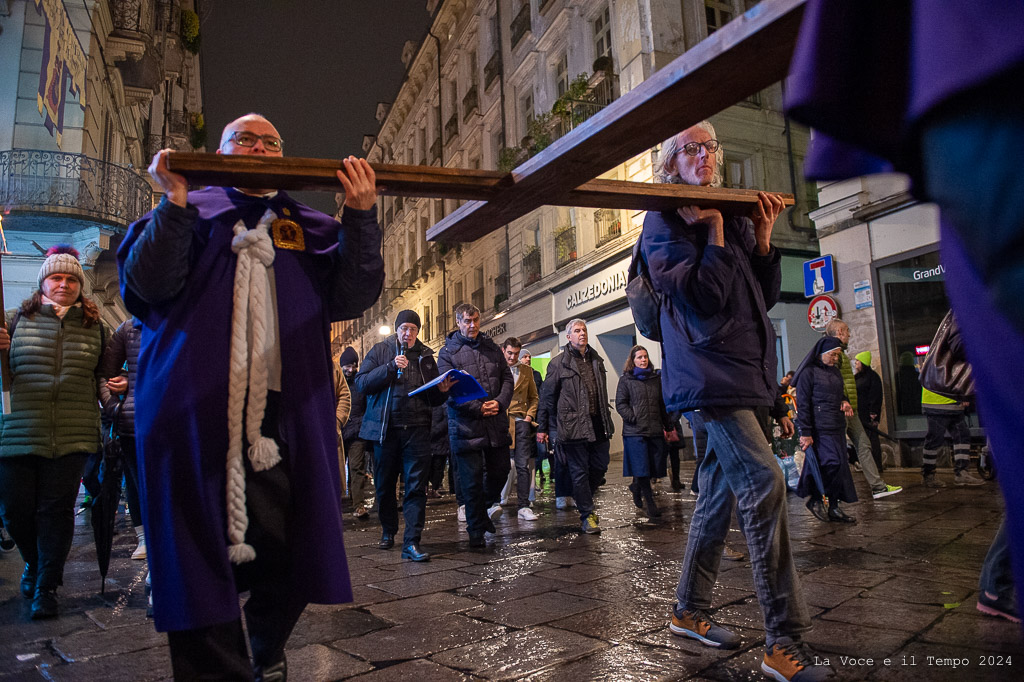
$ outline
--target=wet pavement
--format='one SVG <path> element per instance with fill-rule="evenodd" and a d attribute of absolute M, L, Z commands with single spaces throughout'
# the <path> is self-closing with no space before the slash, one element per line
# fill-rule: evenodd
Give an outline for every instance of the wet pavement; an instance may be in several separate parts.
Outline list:
<path fill-rule="evenodd" d="M 518 521 L 511 506 L 497 524 L 499 532 L 485 551 L 471 551 L 452 496 L 430 502 L 422 548 L 433 555 L 429 563 L 402 562 L 399 549 L 380 551 L 377 520 L 348 521 L 345 538 L 356 602 L 345 606 L 309 606 L 289 642 L 288 659 L 292 680 L 610 680 L 762 680 L 763 631 L 748 562 L 723 562 L 714 601 L 715 617 L 745 638 L 737 651 L 718 651 L 672 635 L 667 626 L 695 499 L 688 491 L 674 492 L 662 480 L 657 499 L 665 515 L 654 523 L 633 507 L 618 461 L 613 460 L 608 483 L 596 497 L 603 534 L 581 536 L 576 512 L 556 510 L 551 489 L 541 491 L 534 509 L 541 515 L 537 522 Z M 1001 503 L 994 482 L 979 488 L 953 488 L 950 472 L 939 474 L 951 486 L 941 490 L 924 489 L 916 471 L 887 471 L 887 482 L 906 486 L 903 493 L 872 502 L 860 474 L 854 475 L 862 502 L 846 509 L 860 520 L 856 525 L 820 523 L 791 494 L 789 504 L 794 550 L 814 627 L 806 638 L 845 680 L 1024 680 L 1024 653 L 1020 626 L 978 614 L 975 604 L 979 568 L 999 523 Z M 99 577 L 86 513 L 81 515 L 61 594 L 63 615 L 55 621 L 31 622 L 27 602 L 18 595 L 19 562 L 16 552 L 0 555 L 0 677 L 4 680 L 161 680 L 171 677 L 166 637 L 154 631 L 144 612 L 144 562 L 129 560 L 136 541 L 126 523 L 120 521 L 105 597 L 99 597 Z M 729 546 L 747 551 L 739 530 L 730 533 Z"/>

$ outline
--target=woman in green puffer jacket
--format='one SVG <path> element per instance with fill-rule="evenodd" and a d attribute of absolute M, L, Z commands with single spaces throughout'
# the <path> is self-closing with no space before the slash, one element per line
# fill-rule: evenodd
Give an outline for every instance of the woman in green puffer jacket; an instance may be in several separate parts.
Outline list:
<path fill-rule="evenodd" d="M 62 582 L 64 565 L 72 544 L 74 528 L 74 507 L 85 460 L 100 447 L 100 425 L 97 386 L 104 334 L 97 306 L 81 294 L 84 275 L 75 249 L 61 244 L 50 249 L 38 276 L 39 288 L 0 329 L 0 349 L 9 348 L 13 380 L 10 388 L 11 412 L 4 416 L 0 448 L 0 513 L 26 564 L 21 581 L 22 595 L 32 600 L 31 618 L 49 618 L 58 615 L 56 589 Z"/>

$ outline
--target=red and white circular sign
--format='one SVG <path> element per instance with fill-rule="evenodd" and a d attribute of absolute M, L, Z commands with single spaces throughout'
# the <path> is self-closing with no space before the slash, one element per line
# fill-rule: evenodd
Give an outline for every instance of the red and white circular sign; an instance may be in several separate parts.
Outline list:
<path fill-rule="evenodd" d="M 824 295 L 819 295 L 812 299 L 809 305 L 808 312 L 808 320 L 810 327 L 816 331 L 823 332 L 830 321 L 838 316 L 839 312 L 837 303 L 830 296 Z"/>

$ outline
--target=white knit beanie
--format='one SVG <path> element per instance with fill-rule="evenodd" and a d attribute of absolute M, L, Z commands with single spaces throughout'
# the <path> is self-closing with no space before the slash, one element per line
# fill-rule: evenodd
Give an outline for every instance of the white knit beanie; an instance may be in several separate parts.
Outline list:
<path fill-rule="evenodd" d="M 84 273 L 79 261 L 79 252 L 72 246 L 65 244 L 59 244 L 52 247 L 47 251 L 45 260 L 39 272 L 38 279 L 38 285 L 41 289 L 44 280 L 50 275 L 60 273 L 76 276 L 82 286 L 85 282 Z"/>

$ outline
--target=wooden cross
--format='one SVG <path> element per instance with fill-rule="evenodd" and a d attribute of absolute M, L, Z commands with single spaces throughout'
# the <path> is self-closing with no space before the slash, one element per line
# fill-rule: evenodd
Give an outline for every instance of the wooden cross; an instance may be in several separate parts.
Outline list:
<path fill-rule="evenodd" d="M 592 179 L 680 131 L 786 77 L 806 0 L 765 0 L 707 38 L 510 173 L 430 166 L 374 165 L 378 185 L 385 194 L 470 200 L 428 230 L 426 239 L 459 242 L 475 240 L 543 205 L 554 205 L 643 210 L 666 210 L 689 204 L 745 212 L 757 202 L 757 191 Z M 176 153 L 168 156 L 168 168 L 187 177 L 191 184 L 245 187 L 340 190 L 335 171 L 344 167 L 338 160 Z M 782 194 L 785 205 L 794 205 L 792 194 Z"/>

